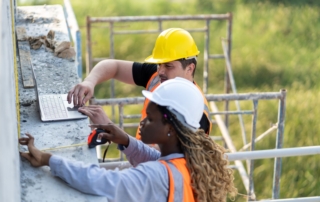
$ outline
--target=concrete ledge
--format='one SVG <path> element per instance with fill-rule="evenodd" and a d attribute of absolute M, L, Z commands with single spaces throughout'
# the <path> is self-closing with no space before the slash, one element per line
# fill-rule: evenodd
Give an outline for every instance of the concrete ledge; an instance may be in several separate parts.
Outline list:
<path fill-rule="evenodd" d="M 81 144 L 86 142 L 91 129 L 88 127 L 89 119 L 68 121 L 46 122 L 41 122 L 40 115 L 37 102 L 35 88 L 24 89 L 21 80 L 21 72 L 19 72 L 20 115 L 21 117 L 21 137 L 27 132 L 32 134 L 36 139 L 35 144 L 40 149 L 57 148 L 50 151 L 51 153 L 63 156 L 69 159 L 82 161 L 86 163 L 93 163 L 98 165 L 98 161 L 95 149 L 89 149 L 86 144 Z M 75 201 L 106 201 L 106 197 L 100 197 L 84 194 L 69 187 L 66 183 L 59 179 L 52 176 L 48 167 L 34 168 L 27 162 L 21 158 L 20 165 L 21 191 L 21 201 L 66 201 L 70 202 Z M 58 58 L 51 52 L 46 51 L 43 45 L 40 49 L 36 50 L 31 49 L 31 61 L 37 80 L 39 94 L 56 93 L 54 94 L 67 93 L 69 89 L 79 82 L 74 60 Z M 51 30 L 55 31 L 55 40 L 60 41 L 70 41 L 62 6 L 58 5 L 50 6 L 37 6 L 17 7 L 16 26 L 24 26 L 28 36 L 35 36 L 46 35 Z M 24 147 L 19 150 L 27 150 Z M 66 148 L 65 146 L 71 146 Z"/>

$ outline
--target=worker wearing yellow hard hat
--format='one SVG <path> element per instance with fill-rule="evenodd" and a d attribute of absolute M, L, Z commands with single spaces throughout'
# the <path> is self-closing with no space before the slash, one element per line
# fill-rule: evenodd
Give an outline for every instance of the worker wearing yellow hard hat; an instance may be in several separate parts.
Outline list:
<path fill-rule="evenodd" d="M 158 37 L 156 41 L 155 46 L 151 55 L 144 60 L 148 63 L 158 64 L 158 69 L 150 78 L 146 85 L 146 89 L 152 92 L 160 83 L 172 78 L 179 76 L 187 79 L 193 82 L 200 89 L 200 87 L 194 82 L 193 78 L 197 63 L 196 58 L 200 52 L 197 47 L 190 33 L 183 29 L 179 28 L 171 28 L 162 32 Z M 211 130 L 211 122 L 209 117 L 209 113 L 208 102 L 204 97 L 204 106 L 203 116 L 201 120 L 201 128 L 204 129 L 207 134 L 209 134 Z M 141 120 L 143 120 L 146 116 L 146 108 L 149 102 L 146 98 L 141 114 L 142 115 Z M 140 139 L 139 128 L 136 134 L 137 139 Z M 171 64 L 175 62 L 178 64 Z"/>
<path fill-rule="evenodd" d="M 196 67 L 199 51 L 192 37 L 188 31 L 180 28 L 169 28 L 160 33 L 156 41 L 152 55 L 146 58 L 144 63 L 110 59 L 99 62 L 92 70 L 82 83 L 78 84 L 69 91 L 68 98 L 69 103 L 73 101 L 74 105 L 83 105 L 93 96 L 94 88 L 97 84 L 111 79 L 115 79 L 128 84 L 136 85 L 145 87 L 147 91 L 152 91 L 156 89 L 159 84 L 169 79 L 180 77 L 184 78 L 192 82 L 200 89 L 198 85 L 194 81 L 194 74 Z M 111 122 L 100 106 L 91 105 L 91 106 L 80 107 L 79 111 L 89 116 L 92 123 L 99 124 L 103 124 Z M 208 104 L 205 98 L 203 115 L 200 122 L 200 128 L 204 130 L 206 134 L 209 134 L 211 129 L 211 122 L 209 116 Z M 141 113 L 142 116 L 141 120 L 146 117 L 146 108 L 149 101 L 146 99 Z M 138 128 L 136 136 L 140 140 L 139 130 Z"/>

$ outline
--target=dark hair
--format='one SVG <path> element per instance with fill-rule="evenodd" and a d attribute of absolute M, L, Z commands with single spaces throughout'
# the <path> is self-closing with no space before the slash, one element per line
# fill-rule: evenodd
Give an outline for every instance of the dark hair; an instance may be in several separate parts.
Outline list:
<path fill-rule="evenodd" d="M 179 61 L 182 65 L 183 69 L 184 69 L 189 65 L 193 63 L 195 66 L 194 70 L 192 74 L 192 76 L 194 76 L 196 68 L 197 62 L 196 58 L 189 59 L 185 59 L 184 58 L 176 60 Z"/>

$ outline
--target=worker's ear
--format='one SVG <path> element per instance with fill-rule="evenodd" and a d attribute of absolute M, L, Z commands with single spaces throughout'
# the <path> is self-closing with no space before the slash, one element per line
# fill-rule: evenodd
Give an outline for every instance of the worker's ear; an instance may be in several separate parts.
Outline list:
<path fill-rule="evenodd" d="M 176 134 L 176 132 L 173 126 L 170 124 L 169 131 L 169 133 L 173 136 L 177 135 Z"/>
<path fill-rule="evenodd" d="M 190 75 L 192 75 L 195 69 L 195 65 L 196 64 L 192 63 L 190 64 L 186 67 L 187 71 Z"/>

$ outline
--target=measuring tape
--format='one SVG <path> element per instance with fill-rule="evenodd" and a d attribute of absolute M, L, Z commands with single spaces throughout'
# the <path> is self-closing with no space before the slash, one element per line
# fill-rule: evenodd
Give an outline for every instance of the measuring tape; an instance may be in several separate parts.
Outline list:
<path fill-rule="evenodd" d="M 80 146 L 87 145 L 87 142 L 82 143 L 76 144 L 75 144 L 63 146 L 50 148 L 41 149 L 40 151 L 48 151 L 61 149 L 75 147 Z"/>
<path fill-rule="evenodd" d="M 15 4 L 13 0 L 10 0 L 11 6 L 11 13 L 12 37 L 13 47 L 14 65 L 15 82 L 16 98 L 16 103 L 15 101 L 16 106 L 17 124 L 18 134 L 18 138 L 20 138 L 20 115 L 19 96 L 19 88 L 18 79 L 17 54 L 16 46 L 15 29 L 15 8 Z"/>
<path fill-rule="evenodd" d="M 88 145 L 88 143 L 86 142 L 82 143 L 81 143 L 69 145 L 57 147 L 50 148 L 40 149 L 40 151 L 49 151 L 62 149 L 75 147 L 80 146 Z M 22 151 L 20 152 L 29 153 L 28 151 L 27 151 Z M 108 146 L 110 143 L 107 142 L 105 145 Z"/>

